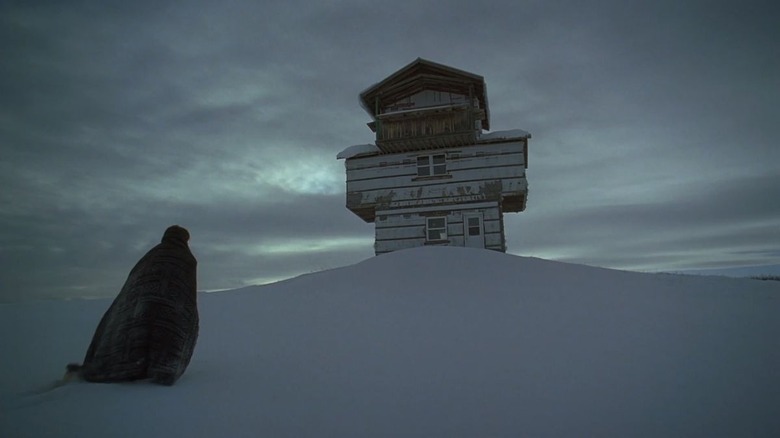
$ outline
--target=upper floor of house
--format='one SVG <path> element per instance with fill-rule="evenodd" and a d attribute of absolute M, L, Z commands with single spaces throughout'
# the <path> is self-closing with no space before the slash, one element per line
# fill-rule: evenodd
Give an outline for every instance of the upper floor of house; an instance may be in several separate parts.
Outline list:
<path fill-rule="evenodd" d="M 530 134 L 521 130 L 513 130 L 481 135 L 476 142 L 465 146 L 392 153 L 382 153 L 377 145 L 360 145 L 347 148 L 337 156 L 341 159 L 345 159 L 346 173 L 347 208 L 367 222 L 374 222 L 377 211 L 403 210 L 434 207 L 445 209 L 457 204 L 497 202 L 503 212 L 519 212 L 525 209 L 528 189 L 525 172 L 528 162 L 527 145 Z"/>
<path fill-rule="evenodd" d="M 360 103 L 373 119 L 367 126 L 376 134 L 376 144 L 382 153 L 408 152 L 423 149 L 440 149 L 476 143 L 482 130 L 490 130 L 490 121 L 486 87 L 484 77 L 419 58 L 360 94 Z"/>

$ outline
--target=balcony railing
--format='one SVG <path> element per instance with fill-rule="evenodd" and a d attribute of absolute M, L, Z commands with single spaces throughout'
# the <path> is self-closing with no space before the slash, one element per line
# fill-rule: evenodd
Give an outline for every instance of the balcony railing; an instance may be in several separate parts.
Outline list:
<path fill-rule="evenodd" d="M 376 126 L 376 142 L 378 147 L 385 152 L 401 152 L 413 150 L 448 147 L 474 143 L 478 130 L 475 125 L 475 112 L 466 107 L 449 107 L 425 111 L 425 110 L 397 113 L 384 114 L 377 117 Z"/>

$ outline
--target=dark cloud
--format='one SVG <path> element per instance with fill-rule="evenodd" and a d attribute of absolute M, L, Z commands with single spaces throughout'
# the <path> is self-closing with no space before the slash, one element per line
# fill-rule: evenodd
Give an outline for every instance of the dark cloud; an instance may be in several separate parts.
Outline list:
<path fill-rule="evenodd" d="M 555 208 L 545 211 L 533 210 L 533 204 L 523 218 L 508 217 L 507 224 L 511 249 L 518 253 L 533 255 L 536 251 L 561 260 L 588 263 L 617 268 L 648 270 L 676 270 L 735 265 L 765 265 L 775 263 L 780 233 L 777 223 L 780 212 L 780 172 L 772 174 L 721 180 L 717 183 L 707 181 L 669 186 L 669 191 L 654 201 L 642 203 L 641 198 L 608 204 L 565 208 Z"/>
<path fill-rule="evenodd" d="M 190 228 L 200 264 L 200 285 L 206 289 L 230 288 L 348 264 L 372 255 L 373 228 L 344 209 L 343 164 L 334 157 L 344 147 L 373 140 L 356 94 L 419 56 L 483 75 L 487 81 L 494 129 L 524 128 L 533 134 L 529 170 L 530 198 L 528 211 L 506 217 L 511 252 L 613 267 L 650 270 L 778 263 L 779 150 L 773 144 L 780 94 L 780 60 L 775 6 L 768 2 L 528 2 L 399 1 L 391 7 L 379 2 L 189 2 L 186 7 L 167 2 L 70 2 L 6 2 L 0 5 L 0 186 L 0 301 L 28 298 L 113 295 L 134 262 L 158 240 L 165 227 L 176 222 Z"/>

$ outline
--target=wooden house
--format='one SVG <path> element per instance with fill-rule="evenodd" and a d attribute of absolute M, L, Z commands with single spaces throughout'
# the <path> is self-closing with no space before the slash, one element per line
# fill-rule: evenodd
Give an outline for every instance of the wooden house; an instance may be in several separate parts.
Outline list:
<path fill-rule="evenodd" d="M 400 249 L 425 245 L 446 245 L 485 248 L 505 252 L 506 246 L 503 218 L 504 212 L 522 212 L 526 206 L 528 189 L 525 173 L 528 162 L 528 140 L 532 135 L 522 130 L 483 133 L 490 128 L 490 114 L 484 77 L 422 59 L 418 59 L 360 93 L 360 102 L 373 120 L 367 125 L 377 136 L 374 144 L 351 146 L 337 156 L 346 161 L 346 207 L 366 222 L 375 222 L 375 253 L 380 254 Z"/>

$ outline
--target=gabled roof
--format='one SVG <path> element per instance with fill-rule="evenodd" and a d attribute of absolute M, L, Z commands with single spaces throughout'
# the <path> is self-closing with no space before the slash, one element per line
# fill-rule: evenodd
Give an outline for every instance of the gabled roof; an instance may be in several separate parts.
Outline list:
<path fill-rule="evenodd" d="M 453 92 L 477 98 L 480 102 L 480 108 L 485 109 L 484 129 L 489 130 L 489 114 L 486 85 L 483 77 L 478 75 L 423 59 L 419 58 L 389 76 L 360 93 L 360 103 L 369 114 L 376 120 L 376 106 L 377 98 L 380 103 L 391 103 L 413 95 L 424 90 L 431 90 Z"/>

